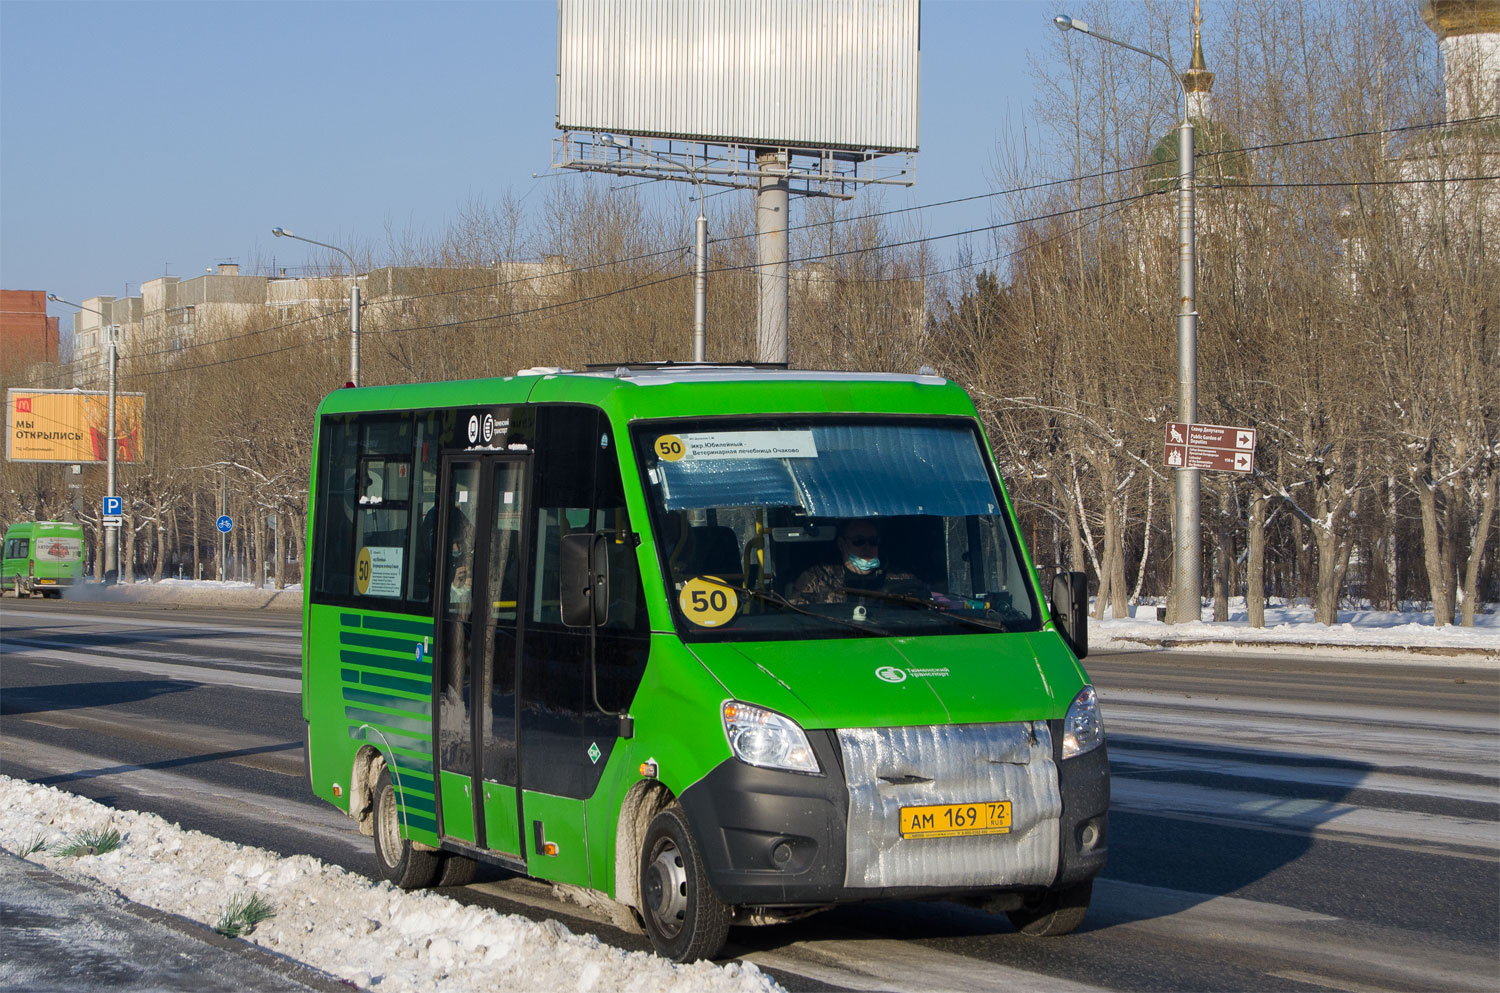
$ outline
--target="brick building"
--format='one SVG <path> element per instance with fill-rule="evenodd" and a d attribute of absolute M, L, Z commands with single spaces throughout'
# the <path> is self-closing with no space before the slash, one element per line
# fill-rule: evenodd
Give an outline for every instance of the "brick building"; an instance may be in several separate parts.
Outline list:
<path fill-rule="evenodd" d="M 59 358 L 59 319 L 47 315 L 46 292 L 35 290 L 0 290 L 0 373 L 7 381 L 22 377 L 32 364 L 47 362 L 56 363 Z"/>

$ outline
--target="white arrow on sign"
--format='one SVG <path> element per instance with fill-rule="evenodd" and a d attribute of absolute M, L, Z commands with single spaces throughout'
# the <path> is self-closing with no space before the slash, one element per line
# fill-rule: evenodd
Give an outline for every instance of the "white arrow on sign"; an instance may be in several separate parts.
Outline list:
<path fill-rule="evenodd" d="M 1236 443 L 1236 448 L 1253 448 L 1254 444 L 1254 433 L 1242 430 L 1237 432 Z"/>
<path fill-rule="evenodd" d="M 1252 455 L 1248 453 L 1235 453 L 1234 458 L 1234 467 L 1236 471 L 1250 471 L 1253 463 Z"/>

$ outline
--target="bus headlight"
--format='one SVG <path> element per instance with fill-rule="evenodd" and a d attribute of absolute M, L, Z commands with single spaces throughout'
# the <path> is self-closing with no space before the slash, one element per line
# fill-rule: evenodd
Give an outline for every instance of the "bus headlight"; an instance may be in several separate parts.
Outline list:
<path fill-rule="evenodd" d="M 1085 685 L 1074 698 L 1066 713 L 1063 724 L 1062 758 L 1066 759 L 1083 754 L 1099 746 L 1104 740 L 1104 728 L 1095 690 L 1091 685 Z"/>
<path fill-rule="evenodd" d="M 820 768 L 805 733 L 795 721 L 766 709 L 737 701 L 726 701 L 721 710 L 724 729 L 733 754 L 739 760 L 754 766 L 806 773 L 818 773 Z"/>

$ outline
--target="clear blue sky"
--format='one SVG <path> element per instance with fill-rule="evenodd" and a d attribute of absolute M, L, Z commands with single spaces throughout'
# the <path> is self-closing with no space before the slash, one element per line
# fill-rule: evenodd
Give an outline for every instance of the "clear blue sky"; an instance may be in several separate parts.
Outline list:
<path fill-rule="evenodd" d="M 0 0 L 0 288 L 45 290 L 75 302 L 94 295 L 139 295 L 141 282 L 165 274 L 190 278 L 221 261 L 276 261 L 295 266 L 322 259 L 319 249 L 270 236 L 277 224 L 318 240 L 381 251 L 388 229 L 438 235 L 464 203 L 525 195 L 549 169 L 555 116 L 556 8 L 551 0 L 504 2 L 43 2 Z M 1033 105 L 1027 55 L 1045 56 L 1063 0 L 924 0 L 922 7 L 921 116 L 915 187 L 886 192 L 886 206 L 922 204 L 989 191 L 995 142 L 1024 121 Z M 985 224 L 990 210 L 984 203 L 921 214 L 927 235 Z M 54 305 L 68 328 L 74 309 Z M 568 182 L 608 182 L 604 177 L 574 176 Z"/>

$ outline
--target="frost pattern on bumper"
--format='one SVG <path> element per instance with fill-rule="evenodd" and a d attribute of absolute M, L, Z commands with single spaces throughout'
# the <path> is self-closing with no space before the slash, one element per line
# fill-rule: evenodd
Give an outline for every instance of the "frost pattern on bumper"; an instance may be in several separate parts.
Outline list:
<path fill-rule="evenodd" d="M 849 729 L 838 730 L 850 802 L 846 838 L 846 887 L 940 886 L 968 887 L 1049 885 L 1058 868 L 1061 800 L 1050 732 L 1045 721 L 1005 724 Z M 900 837 L 899 811 L 904 806 L 997 801 L 1008 800 L 1012 806 L 1012 826 L 1009 834 L 904 840 Z"/>

